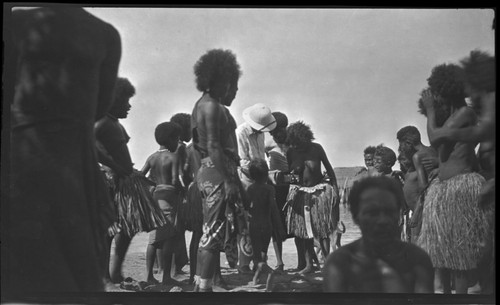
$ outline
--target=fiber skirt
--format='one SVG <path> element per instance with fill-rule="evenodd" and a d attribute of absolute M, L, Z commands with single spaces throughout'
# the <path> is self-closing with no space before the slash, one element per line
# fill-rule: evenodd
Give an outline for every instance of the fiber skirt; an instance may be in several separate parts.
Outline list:
<path fill-rule="evenodd" d="M 428 253 L 435 268 L 445 268 L 455 270 L 470 270 L 476 268 L 483 251 L 482 242 L 487 234 L 488 226 L 486 213 L 479 208 L 478 201 L 485 179 L 477 173 L 469 173 L 456 176 L 442 182 L 438 178 L 430 185 L 425 198 L 422 216 L 422 229 L 416 243 Z"/>
<path fill-rule="evenodd" d="M 312 187 L 301 187 L 297 185 L 290 185 L 289 193 L 287 198 L 287 202 L 284 208 L 286 212 L 286 221 L 287 233 L 296 237 L 305 239 L 316 238 L 328 238 L 335 229 L 339 220 L 336 211 L 340 207 L 338 206 L 339 198 L 332 186 L 326 183 L 322 183 Z"/>

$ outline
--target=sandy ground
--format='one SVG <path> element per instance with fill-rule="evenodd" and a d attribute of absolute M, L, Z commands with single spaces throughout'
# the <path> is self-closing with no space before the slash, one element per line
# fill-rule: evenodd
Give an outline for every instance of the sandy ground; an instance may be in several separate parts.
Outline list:
<path fill-rule="evenodd" d="M 148 286 L 140 281 L 146 281 L 146 261 L 145 254 L 148 241 L 148 233 L 139 233 L 133 239 L 123 265 L 123 274 L 125 278 L 130 277 L 135 285 L 126 288 L 130 289 L 141 286 L 143 291 L 187 291 L 193 291 L 193 285 L 188 284 L 189 272 L 189 264 L 183 267 L 185 274 L 177 275 L 173 278 L 182 283 L 177 287 L 172 286 L 154 285 Z M 273 291 L 286 292 L 322 292 L 322 276 L 319 270 L 305 276 L 299 276 L 290 270 L 297 267 L 297 259 L 295 245 L 293 239 L 287 239 L 283 245 L 283 259 L 285 266 L 285 273 L 275 277 Z M 225 290 L 218 287 L 214 287 L 214 291 L 223 292 L 221 291 L 235 292 L 240 291 L 261 292 L 265 292 L 265 275 L 260 279 L 264 284 L 256 285 L 248 285 L 252 278 L 252 274 L 238 274 L 237 270 L 229 268 L 226 262 L 225 254 L 221 252 L 221 273 L 229 289 Z M 349 212 L 341 206 L 341 219 L 344 223 L 346 227 L 346 232 L 342 237 L 342 245 L 346 244 L 360 237 L 360 233 L 359 229 L 353 222 Z M 273 269 L 277 264 L 274 249 L 271 243 L 268 253 L 268 263 Z M 107 286 L 107 291 L 119 292 L 132 291 L 120 289 L 120 284 Z M 191 232 L 186 231 L 186 243 L 188 247 L 191 239 Z M 162 274 L 155 274 L 156 279 L 161 280 Z"/>

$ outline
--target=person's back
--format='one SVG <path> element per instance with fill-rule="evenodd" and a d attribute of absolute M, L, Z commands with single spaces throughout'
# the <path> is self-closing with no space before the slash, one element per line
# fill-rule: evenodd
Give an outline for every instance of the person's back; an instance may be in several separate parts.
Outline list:
<path fill-rule="evenodd" d="M 175 153 L 169 152 L 167 149 L 162 151 L 158 151 L 153 154 L 148 158 L 148 162 L 150 167 L 150 174 L 149 178 L 158 184 L 173 185 L 173 166 L 177 157 Z"/>
<path fill-rule="evenodd" d="M 270 196 L 274 196 L 274 190 L 272 186 L 267 184 L 263 183 L 256 182 L 256 183 L 251 184 L 247 190 L 247 194 L 250 205 L 250 215 L 252 216 L 250 219 L 250 224 L 251 228 L 257 228 L 260 230 L 269 230 L 272 226 L 271 209 Z"/>

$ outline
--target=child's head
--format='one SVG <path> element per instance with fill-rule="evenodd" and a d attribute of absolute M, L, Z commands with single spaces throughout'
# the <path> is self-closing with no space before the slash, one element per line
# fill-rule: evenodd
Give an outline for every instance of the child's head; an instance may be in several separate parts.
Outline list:
<path fill-rule="evenodd" d="M 364 239 L 379 243 L 389 242 L 398 238 L 399 232 L 399 213 L 404 199 L 404 195 L 400 187 L 393 178 L 383 177 L 368 177 L 358 181 L 353 186 L 350 193 L 349 200 L 350 208 L 354 222 L 360 227 Z"/>
<path fill-rule="evenodd" d="M 178 124 L 171 122 L 163 122 L 156 127 L 155 132 L 155 138 L 158 144 L 165 147 L 172 152 L 176 150 L 178 144 L 179 138 L 181 132 L 181 128 Z"/>
<path fill-rule="evenodd" d="M 376 147 L 376 150 L 374 156 L 374 166 L 378 172 L 385 174 L 390 173 L 397 159 L 395 152 L 391 149 L 381 144 Z"/>
<path fill-rule="evenodd" d="M 191 139 L 191 115 L 187 113 L 177 113 L 171 117 L 170 121 L 177 124 L 181 127 L 182 130 L 180 136 L 180 140 L 184 142 L 189 142 Z"/>
<path fill-rule="evenodd" d="M 265 183 L 268 178 L 268 170 L 269 172 L 268 166 L 265 160 L 257 158 L 251 160 L 249 167 L 250 177 L 257 182 Z"/>
<path fill-rule="evenodd" d="M 374 146 L 369 146 L 365 148 L 364 153 L 364 158 L 366 167 L 373 167 L 373 160 L 376 149 L 376 147 Z"/>

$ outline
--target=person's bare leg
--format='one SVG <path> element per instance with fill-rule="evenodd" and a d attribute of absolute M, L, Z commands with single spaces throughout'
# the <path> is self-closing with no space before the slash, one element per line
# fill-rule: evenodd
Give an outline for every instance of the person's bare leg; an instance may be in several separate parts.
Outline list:
<path fill-rule="evenodd" d="M 153 269 L 157 251 L 156 247 L 150 244 L 147 246 L 146 255 L 146 267 L 147 269 L 146 282 L 151 283 L 158 283 L 158 281 L 154 278 L 153 273 Z"/>
<path fill-rule="evenodd" d="M 305 255 L 304 240 L 300 238 L 296 237 L 294 239 L 295 246 L 296 245 L 298 260 L 297 271 L 299 271 L 306 267 Z"/>
<path fill-rule="evenodd" d="M 190 259 L 190 276 L 189 281 L 190 283 L 194 282 L 194 276 L 196 275 L 197 257 L 199 242 L 201 238 L 202 232 L 193 231 L 192 237 L 191 238 L 189 255 Z"/>
<path fill-rule="evenodd" d="M 438 269 L 438 271 L 440 274 L 441 283 L 443 288 L 443 293 L 446 294 L 451 294 L 452 291 L 451 286 L 451 274 L 449 269 L 441 269 L 442 268 Z"/>
<path fill-rule="evenodd" d="M 110 278 L 113 283 L 119 283 L 123 281 L 122 268 L 123 262 L 132 238 L 127 235 L 123 233 L 119 233 L 115 235 L 115 253 L 112 260 L 111 265 Z"/>
<path fill-rule="evenodd" d="M 466 271 L 461 271 L 455 270 L 452 272 L 455 280 L 455 288 L 456 294 L 467 294 L 468 292 L 468 284 Z"/>
<path fill-rule="evenodd" d="M 304 243 L 305 256 L 305 260 L 306 264 L 305 268 L 298 272 L 302 275 L 313 272 L 313 263 L 314 247 L 314 243 L 313 239 L 304 239 L 303 243 Z"/>
<path fill-rule="evenodd" d="M 330 238 L 326 237 L 328 238 L 320 238 L 320 246 L 322 254 L 325 260 L 330 252 Z"/>
<path fill-rule="evenodd" d="M 215 260 L 216 260 L 215 264 L 213 280 L 213 285 L 224 289 L 228 289 L 227 285 L 223 278 L 221 274 L 220 254 L 219 252 L 219 255 L 216 255 Z"/>
<path fill-rule="evenodd" d="M 199 273 L 200 281 L 198 288 L 198 292 L 209 292 L 213 291 L 212 288 L 211 281 L 213 281 L 213 276 L 215 271 L 216 255 L 220 255 L 218 251 L 214 251 L 203 249 L 199 249 L 197 259 L 198 260 L 197 273 Z"/>
<path fill-rule="evenodd" d="M 156 250 L 156 259 L 155 261 L 157 265 L 158 270 L 158 274 L 159 273 L 163 272 L 163 267 L 164 265 L 162 251 L 163 251 L 162 248 L 160 248 Z"/>
<path fill-rule="evenodd" d="M 163 254 L 162 253 L 164 265 L 163 274 L 162 284 L 165 285 L 178 285 L 179 283 L 178 281 L 174 280 L 171 276 L 172 261 L 175 244 L 174 245 L 175 240 L 172 238 L 166 240 L 163 244 L 162 250 Z"/>
<path fill-rule="evenodd" d="M 111 283 L 110 271 L 110 263 L 111 247 L 113 239 L 114 238 L 108 236 L 105 243 L 105 247 L 103 255 L 103 267 L 102 265 L 103 271 L 103 280 L 105 285 L 109 283 Z"/>
<path fill-rule="evenodd" d="M 282 251 L 283 245 L 282 241 L 276 241 L 273 237 L 273 246 L 275 253 L 277 261 L 277 266 L 276 270 L 281 271 L 285 270 L 284 269 L 284 265 L 282 257 Z"/>

